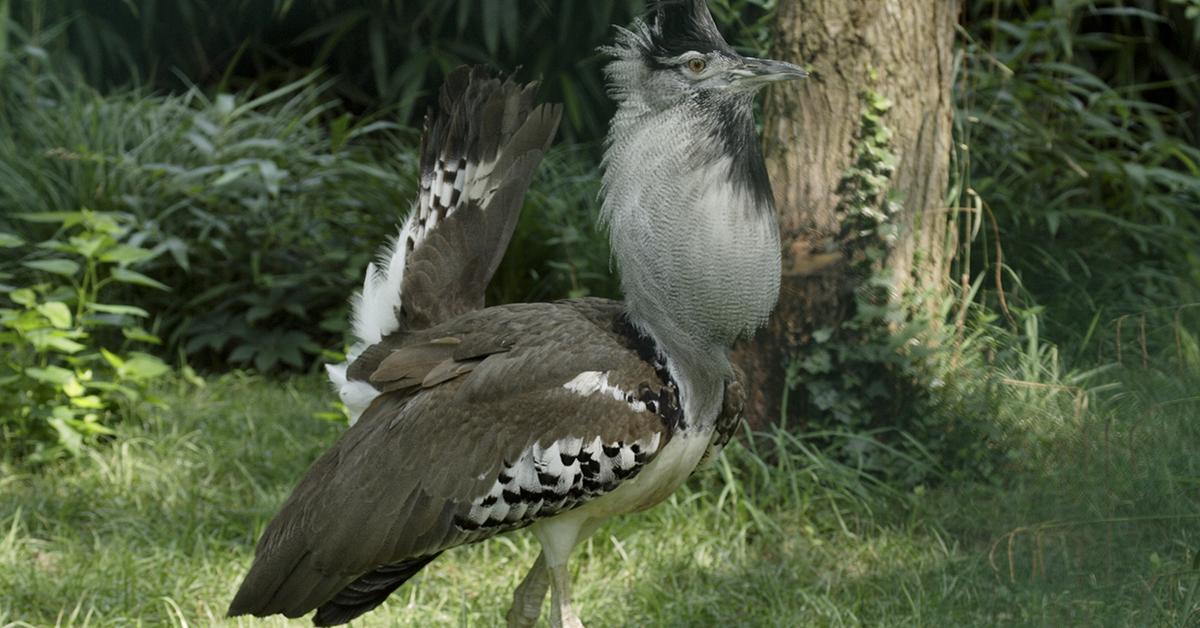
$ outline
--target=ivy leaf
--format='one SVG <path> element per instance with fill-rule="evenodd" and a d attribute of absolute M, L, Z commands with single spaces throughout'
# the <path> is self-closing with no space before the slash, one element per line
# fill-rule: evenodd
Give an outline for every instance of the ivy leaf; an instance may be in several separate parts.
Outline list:
<path fill-rule="evenodd" d="M 71 260 L 63 259 L 49 259 L 47 260 L 35 260 L 22 262 L 22 265 L 33 269 L 69 277 L 74 276 L 79 269 L 79 264 Z"/>
<path fill-rule="evenodd" d="M 123 268 L 118 267 L 111 270 L 111 277 L 115 280 L 120 282 L 149 287 L 165 291 L 170 291 L 169 286 L 158 281 L 141 273 Z"/>

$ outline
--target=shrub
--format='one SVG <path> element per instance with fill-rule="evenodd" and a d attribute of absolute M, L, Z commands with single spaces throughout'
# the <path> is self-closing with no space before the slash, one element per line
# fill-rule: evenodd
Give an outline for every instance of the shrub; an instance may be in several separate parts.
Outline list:
<path fill-rule="evenodd" d="M 108 301 L 117 285 L 168 291 L 165 285 L 133 269 L 144 266 L 160 253 L 130 243 L 133 220 L 125 215 L 86 211 L 23 214 L 16 218 L 59 227 L 53 237 L 32 245 L 13 233 L 0 232 L 0 244 L 5 254 L 0 266 L 0 371 L 0 450 L 7 455 L 44 461 L 64 451 L 76 454 L 87 443 L 112 433 L 108 426 L 126 410 L 129 403 L 147 398 L 145 384 L 170 370 L 159 358 L 136 349 L 159 344 L 159 339 L 141 326 L 150 314 L 139 307 Z"/>
<path fill-rule="evenodd" d="M 410 151 L 392 151 L 388 158 L 366 140 L 388 125 L 355 122 L 347 115 L 329 119 L 323 86 L 312 76 L 258 97 L 220 95 L 209 100 L 196 90 L 177 96 L 150 96 L 132 91 L 102 97 L 60 70 L 47 70 L 36 51 L 10 61 L 4 87 L 11 96 L 0 105 L 0 226 L 29 239 L 43 235 L 36 226 L 6 220 L 3 216 L 32 207 L 61 213 L 81 206 L 130 216 L 131 242 L 162 253 L 144 261 L 146 273 L 176 288 L 172 293 L 119 294 L 155 316 L 168 354 L 182 351 L 199 366 L 218 368 L 230 363 L 268 370 L 282 366 L 301 368 L 311 363 L 323 345 L 342 340 L 347 299 L 368 259 L 411 200 L 414 166 Z"/>

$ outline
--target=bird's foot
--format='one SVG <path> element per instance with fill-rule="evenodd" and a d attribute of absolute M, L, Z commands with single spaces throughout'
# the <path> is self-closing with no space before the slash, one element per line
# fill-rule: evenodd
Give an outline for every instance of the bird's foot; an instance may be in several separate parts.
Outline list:
<path fill-rule="evenodd" d="M 555 608 L 551 616 L 551 624 L 552 628 L 585 628 L 580 619 L 569 605 L 564 606 Z"/>

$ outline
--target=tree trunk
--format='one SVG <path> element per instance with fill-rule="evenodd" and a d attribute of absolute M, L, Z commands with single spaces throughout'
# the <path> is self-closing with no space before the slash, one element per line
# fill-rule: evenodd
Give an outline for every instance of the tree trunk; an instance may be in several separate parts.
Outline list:
<path fill-rule="evenodd" d="M 835 328 L 853 310 L 854 292 L 862 277 L 851 269 L 844 230 L 846 219 L 844 192 L 846 174 L 859 158 L 864 111 L 871 98 L 885 97 L 892 105 L 879 117 L 891 132 L 890 149 L 897 159 L 885 186 L 900 207 L 890 219 L 897 231 L 884 264 L 894 277 L 893 298 L 908 287 L 943 289 L 948 261 L 946 196 L 951 149 L 954 28 L 960 8 L 957 0 L 780 0 L 774 34 L 774 57 L 807 66 L 813 74 L 808 81 L 773 86 L 765 104 L 764 148 L 777 203 L 783 247 L 783 281 L 779 304 L 770 323 L 753 340 L 739 347 L 736 358 L 748 374 L 752 399 L 747 413 L 753 427 L 761 427 L 792 411 L 781 407 L 787 385 L 786 367 L 798 348 L 810 342 L 814 331 Z"/>

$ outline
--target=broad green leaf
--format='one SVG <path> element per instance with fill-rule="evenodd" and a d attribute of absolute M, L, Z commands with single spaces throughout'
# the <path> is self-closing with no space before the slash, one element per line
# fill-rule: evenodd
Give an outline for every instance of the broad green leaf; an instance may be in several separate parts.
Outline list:
<path fill-rule="evenodd" d="M 113 304 L 90 303 L 86 306 L 94 311 L 104 313 L 122 315 L 130 315 L 144 318 L 149 317 L 149 313 L 145 310 L 136 306 Z"/>
<path fill-rule="evenodd" d="M 201 388 L 206 387 L 206 381 L 196 373 L 194 369 L 188 365 L 184 364 L 181 371 L 181 374 L 186 381 L 194 386 Z"/>
<path fill-rule="evenodd" d="M 266 372 L 272 369 L 279 361 L 279 357 L 276 351 L 271 348 L 260 348 L 254 359 L 254 364 L 256 369 L 261 372 Z"/>
<path fill-rule="evenodd" d="M 71 399 L 71 403 L 76 407 L 87 409 L 101 409 L 105 406 L 100 397 L 93 395 L 86 395 L 77 397 Z"/>
<path fill-rule="evenodd" d="M 103 234 L 94 234 L 89 237 L 77 236 L 72 236 L 69 240 L 72 252 L 76 252 L 81 255 L 87 258 L 94 257 L 96 253 L 107 246 L 111 246 L 114 242 L 113 237 Z"/>
<path fill-rule="evenodd" d="M 123 335 L 128 339 L 137 342 L 143 342 L 156 345 L 161 344 L 161 339 L 157 336 L 148 332 L 144 328 L 138 327 L 126 327 L 122 329 Z"/>
<path fill-rule="evenodd" d="M 86 346 L 68 338 L 58 335 L 47 335 L 42 339 L 43 348 L 51 348 L 64 353 L 73 354 L 88 348 Z M 35 341 L 35 345 L 39 344 Z"/>
<path fill-rule="evenodd" d="M 99 422 L 99 417 L 94 413 L 87 413 L 82 420 L 78 420 L 68 421 L 69 424 L 81 433 L 89 435 L 112 435 L 116 432 Z M 98 409 L 104 406 L 98 406 L 100 407 L 88 409 Z"/>
<path fill-rule="evenodd" d="M 228 184 L 236 180 L 250 171 L 248 167 L 243 166 L 238 168 L 231 169 L 227 171 L 219 177 L 212 183 L 213 187 L 220 187 Z"/>
<path fill-rule="evenodd" d="M 157 357 L 141 353 L 135 353 L 126 360 L 124 365 L 120 370 L 121 376 L 142 380 L 156 378 L 168 372 L 171 368 Z"/>
<path fill-rule="evenodd" d="M 24 369 L 24 373 L 30 378 L 64 387 L 68 382 L 74 381 L 74 373 L 70 370 L 57 366 L 51 365 L 44 368 L 32 367 L 28 367 Z"/>
<path fill-rule="evenodd" d="M 13 234 L 4 232 L 0 232 L 0 248 L 12 248 L 24 244 L 24 240 Z"/>
<path fill-rule="evenodd" d="M 169 291 L 170 287 L 162 283 L 141 273 L 123 268 L 113 268 L 110 276 L 115 280 L 120 282 L 149 287 L 165 291 Z"/>
<path fill-rule="evenodd" d="M 76 377 L 72 377 L 69 381 L 62 385 L 62 391 L 69 397 L 79 397 L 85 393 L 85 389 Z"/>
<path fill-rule="evenodd" d="M 34 269 L 69 277 L 74 276 L 79 269 L 79 264 L 71 260 L 63 259 L 50 259 L 48 260 L 35 260 L 22 262 L 22 265 Z"/>
<path fill-rule="evenodd" d="M 173 237 L 156 247 L 156 251 L 161 248 L 165 247 L 179 266 L 185 271 L 190 272 L 190 266 L 188 256 L 188 244 L 181 239 Z"/>
<path fill-rule="evenodd" d="M 229 361 L 237 363 L 246 363 L 256 354 L 256 347 L 249 344 L 241 344 L 234 349 L 229 356 Z"/>
<path fill-rule="evenodd" d="M 83 443 L 82 438 L 79 433 L 69 426 L 66 420 L 59 416 L 55 416 L 48 421 L 56 431 L 61 445 L 73 454 L 77 454 L 81 451 Z"/>
<path fill-rule="evenodd" d="M 14 317 L 6 317 L 3 321 L 4 326 L 27 335 L 38 330 L 49 330 L 48 323 L 44 316 L 34 310 L 26 310 Z"/>
<path fill-rule="evenodd" d="M 112 382 L 98 381 L 96 382 L 88 383 L 88 387 L 97 390 L 108 392 L 113 392 L 121 394 L 130 400 L 135 401 L 139 400 L 141 396 L 139 392 L 133 388 Z"/>
<path fill-rule="evenodd" d="M 53 326 L 59 329 L 66 329 L 71 327 L 72 316 L 70 310 L 64 303 L 56 301 L 52 301 L 38 305 L 37 310 L 46 317 Z"/>
<path fill-rule="evenodd" d="M 102 261 L 120 264 L 131 264 L 148 259 L 154 256 L 154 252 L 140 247 L 122 244 L 115 247 L 103 253 L 100 257 Z"/>
<path fill-rule="evenodd" d="M 9 298 L 17 304 L 25 306 L 32 306 L 36 301 L 36 294 L 32 289 L 26 288 L 21 288 L 10 293 Z"/>

